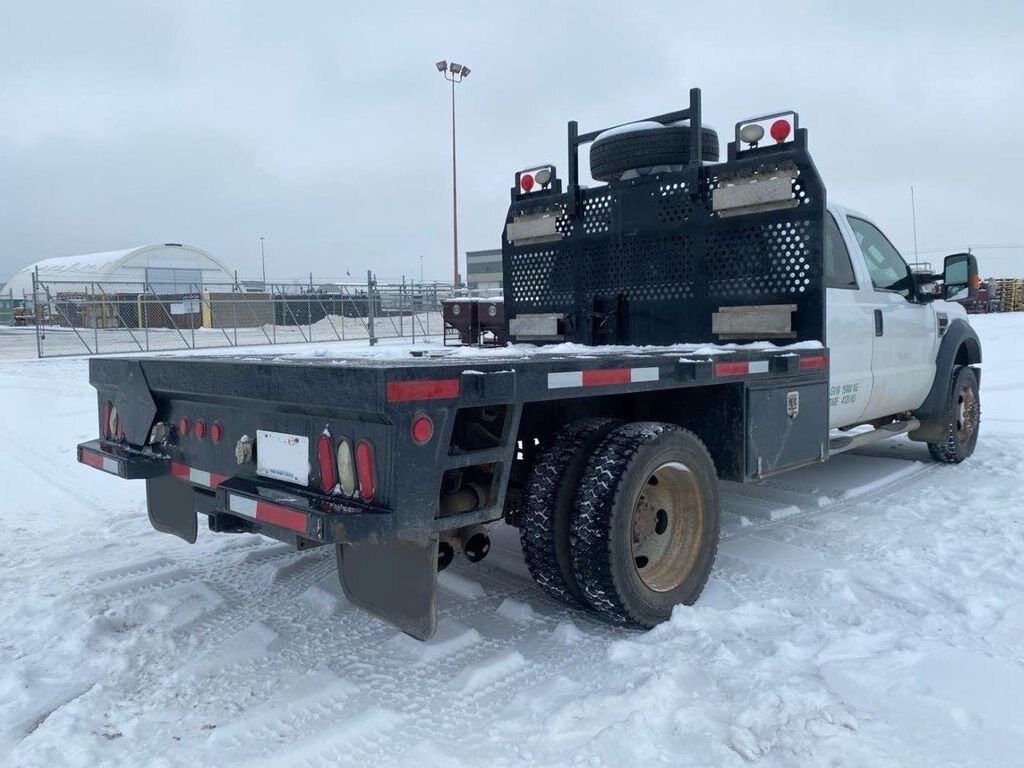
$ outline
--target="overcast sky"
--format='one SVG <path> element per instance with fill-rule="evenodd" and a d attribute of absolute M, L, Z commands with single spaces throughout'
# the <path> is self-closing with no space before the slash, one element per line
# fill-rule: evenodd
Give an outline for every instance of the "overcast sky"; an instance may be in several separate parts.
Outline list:
<path fill-rule="evenodd" d="M 899 2 L 618 2 L 396 3 L 105 0 L 0 3 L 0 280 L 38 259 L 173 240 L 203 246 L 246 277 L 259 276 L 259 235 L 265 236 L 270 277 L 357 275 L 372 267 L 381 278 L 419 275 L 422 254 L 426 279 L 451 279 L 450 93 L 433 62 L 453 58 L 473 69 L 458 91 L 460 251 L 497 247 L 515 170 L 543 162 L 565 163 L 565 121 L 577 118 L 583 131 L 682 107 L 693 84 L 703 88 L 705 119 L 725 135 L 739 118 L 789 107 L 799 111 L 831 198 L 869 214 L 912 257 L 910 186 L 915 185 L 920 256 L 939 263 L 945 249 L 1024 243 L 1020 191 L 1024 168 L 1024 2 Z M 1024 248 L 978 249 L 984 274 L 1024 275 Z"/>

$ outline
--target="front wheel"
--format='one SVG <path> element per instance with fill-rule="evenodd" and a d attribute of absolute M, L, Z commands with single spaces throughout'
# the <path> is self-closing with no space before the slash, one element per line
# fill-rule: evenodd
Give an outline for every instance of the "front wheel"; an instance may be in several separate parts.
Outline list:
<path fill-rule="evenodd" d="M 592 456 L 580 483 L 573 525 L 572 558 L 574 574 L 590 605 L 607 619 L 618 624 L 651 627 L 669 617 L 674 605 L 695 603 L 709 576 L 717 549 L 719 534 L 719 494 L 714 464 L 703 443 L 693 433 L 673 425 L 652 422 L 628 424 L 613 430 Z"/>
<path fill-rule="evenodd" d="M 940 442 L 928 443 L 929 452 L 936 461 L 947 463 L 959 463 L 973 454 L 976 445 L 980 423 L 980 401 L 978 384 L 976 374 L 972 368 L 965 366 L 954 369 L 951 386 L 943 418 L 945 439 Z"/>

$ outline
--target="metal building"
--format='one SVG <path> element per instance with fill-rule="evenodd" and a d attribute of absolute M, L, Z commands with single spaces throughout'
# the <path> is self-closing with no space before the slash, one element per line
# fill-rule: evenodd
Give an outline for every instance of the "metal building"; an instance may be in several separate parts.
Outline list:
<path fill-rule="evenodd" d="M 3 293 L 16 299 L 33 298 L 33 274 L 37 273 L 40 282 L 62 285 L 76 284 L 88 291 L 88 285 L 94 283 L 109 291 L 105 284 L 116 284 L 137 292 L 145 291 L 160 294 L 189 294 L 197 292 L 205 285 L 227 286 L 235 282 L 234 274 L 220 260 L 198 247 L 175 243 L 166 243 L 141 246 L 123 250 L 46 259 L 18 271 L 3 287 Z"/>
<path fill-rule="evenodd" d="M 466 257 L 467 269 L 466 273 L 467 287 L 470 291 L 491 292 L 501 292 L 503 287 L 502 280 L 502 252 L 499 248 L 490 250 L 466 251 Z"/>

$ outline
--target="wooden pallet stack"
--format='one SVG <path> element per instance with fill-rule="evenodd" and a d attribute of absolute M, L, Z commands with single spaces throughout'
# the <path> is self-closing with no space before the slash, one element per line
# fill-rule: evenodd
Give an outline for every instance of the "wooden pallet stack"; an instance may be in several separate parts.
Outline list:
<path fill-rule="evenodd" d="M 1000 278 L 992 281 L 997 286 L 1000 309 L 1001 312 L 1018 311 L 1024 311 L 1024 280 L 1015 278 Z"/>

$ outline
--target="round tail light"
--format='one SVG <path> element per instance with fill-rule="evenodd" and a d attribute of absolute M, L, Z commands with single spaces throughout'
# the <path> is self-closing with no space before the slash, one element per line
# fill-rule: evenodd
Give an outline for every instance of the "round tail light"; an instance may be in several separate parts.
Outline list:
<path fill-rule="evenodd" d="M 422 415 L 415 418 L 412 424 L 411 431 L 413 439 L 417 444 L 422 445 L 426 443 L 432 438 L 434 427 L 431 419 L 428 416 Z"/>
<path fill-rule="evenodd" d="M 337 460 L 338 478 L 339 484 L 343 493 L 348 496 L 352 496 L 355 492 L 357 485 L 357 478 L 351 442 L 346 438 L 342 438 L 339 442 L 337 450 Z"/>
<path fill-rule="evenodd" d="M 201 419 L 196 421 L 195 426 L 195 433 L 196 437 L 201 439 L 206 436 L 207 428 L 206 422 Z"/>

